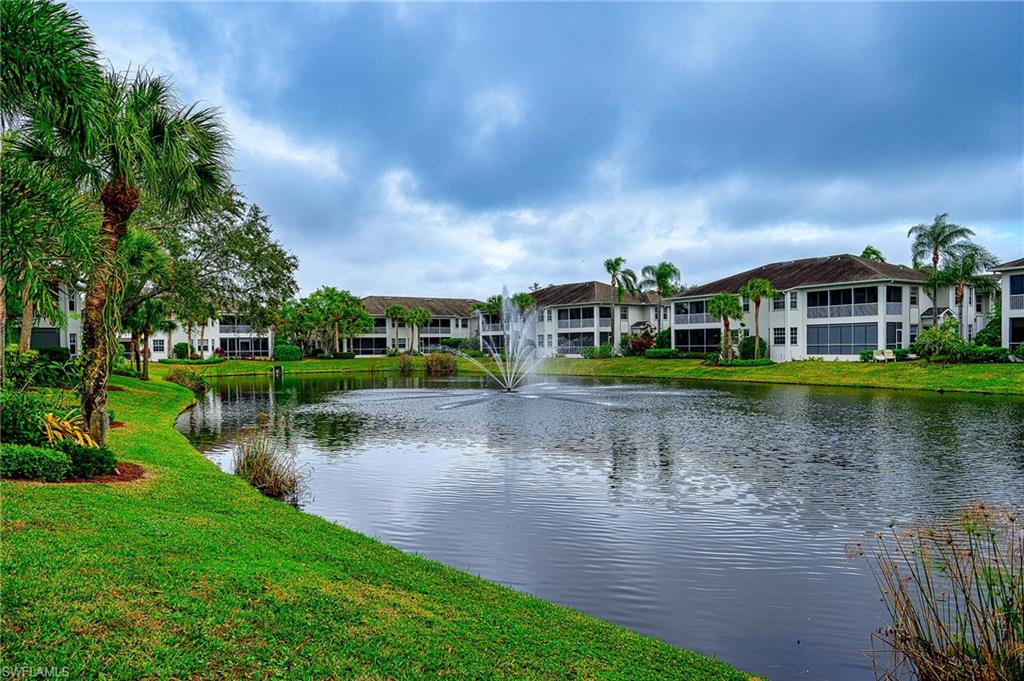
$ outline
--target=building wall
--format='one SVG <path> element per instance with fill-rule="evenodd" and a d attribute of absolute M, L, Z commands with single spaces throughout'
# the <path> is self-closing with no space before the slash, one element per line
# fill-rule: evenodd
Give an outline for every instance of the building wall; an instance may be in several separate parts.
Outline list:
<path fill-rule="evenodd" d="M 396 323 L 384 316 L 374 316 L 374 332 L 357 336 L 354 344 L 350 350 L 348 339 L 340 339 L 343 350 L 356 352 L 359 356 L 383 355 L 390 349 L 405 351 L 412 349 L 413 337 L 413 329 L 403 323 Z M 436 316 L 431 319 L 443 323 L 419 329 L 419 340 L 417 350 L 428 350 L 439 345 L 442 338 L 476 338 L 479 333 L 479 322 L 476 316 L 463 317 L 459 316 Z M 447 329 L 443 326 L 447 321 Z"/>
<path fill-rule="evenodd" d="M 585 303 L 568 305 L 546 306 L 539 308 L 531 337 L 535 340 L 539 356 L 551 356 L 557 354 L 577 355 L 581 347 L 597 346 L 610 340 L 613 327 L 616 341 L 629 334 L 633 323 L 646 322 L 657 328 L 657 322 L 654 311 L 656 306 L 648 304 L 629 304 L 617 305 L 611 313 L 616 317 L 601 317 L 602 308 L 608 310 L 611 306 L 606 303 Z M 578 323 L 573 319 L 559 319 L 559 311 L 578 310 L 589 310 L 590 317 L 580 319 Z"/>
<path fill-rule="evenodd" d="M 1013 347 L 1024 341 L 1024 267 L 1001 272 L 1002 341 L 1003 347 Z"/>

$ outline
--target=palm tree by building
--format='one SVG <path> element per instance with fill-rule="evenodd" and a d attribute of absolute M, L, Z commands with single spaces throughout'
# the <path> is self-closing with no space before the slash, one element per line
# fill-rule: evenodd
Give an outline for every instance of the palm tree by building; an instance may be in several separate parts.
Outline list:
<path fill-rule="evenodd" d="M 429 311 L 421 307 L 417 307 L 406 311 L 405 321 L 412 331 L 412 350 L 419 350 L 419 334 L 421 328 L 430 324 L 432 317 Z"/>
<path fill-rule="evenodd" d="M 743 312 L 739 298 L 735 295 L 728 293 L 717 293 L 708 300 L 707 307 L 708 313 L 714 317 L 721 319 L 723 327 L 723 353 L 728 361 L 733 358 L 733 347 L 730 319 L 741 319 Z"/>
<path fill-rule="evenodd" d="M 657 299 L 657 328 L 660 333 L 662 329 L 662 321 L 663 315 L 662 306 L 663 298 L 674 295 L 681 287 L 681 271 L 672 263 L 665 260 L 655 265 L 649 265 L 642 268 L 639 286 L 644 291 L 654 293 Z"/>
<path fill-rule="evenodd" d="M 399 343 L 398 333 L 399 323 L 404 320 L 406 310 L 402 305 L 394 304 L 387 307 L 385 311 L 385 316 L 391 321 L 394 333 L 394 340 L 393 349 L 397 352 Z"/>
<path fill-rule="evenodd" d="M 754 303 L 755 351 L 754 358 L 760 358 L 760 309 L 763 299 L 773 299 L 778 293 L 767 279 L 757 277 L 747 281 L 740 290 L 740 295 L 748 299 Z"/>
<path fill-rule="evenodd" d="M 936 216 L 932 223 L 915 225 L 908 230 L 908 238 L 912 239 L 911 248 L 913 267 L 919 267 L 930 259 L 932 272 L 937 272 L 940 268 L 940 260 L 944 257 L 952 257 L 959 256 L 972 245 L 969 239 L 975 235 L 971 229 L 947 221 L 948 213 L 943 213 Z M 932 324 L 937 324 L 937 293 L 939 285 L 936 281 L 932 281 Z"/>
<path fill-rule="evenodd" d="M 150 338 L 154 331 L 161 330 L 167 327 L 161 326 L 167 321 L 167 307 L 164 301 L 158 298 L 151 298 L 141 303 L 136 312 L 135 317 L 141 327 L 141 345 L 142 365 L 141 376 L 142 380 L 149 380 L 149 367 L 151 354 L 150 343 Z"/>
<path fill-rule="evenodd" d="M 511 300 L 512 304 L 521 315 L 537 307 L 537 301 L 531 293 L 527 292 L 520 292 L 512 295 Z"/>
<path fill-rule="evenodd" d="M 604 266 L 610 278 L 611 292 L 611 333 L 610 340 L 614 353 L 617 349 L 618 345 L 616 337 L 616 330 L 618 323 L 617 303 L 621 303 L 627 293 L 635 295 L 638 291 L 638 279 L 634 271 L 624 267 L 626 260 L 620 256 L 604 260 Z"/>
<path fill-rule="evenodd" d="M 990 293 L 998 288 L 994 279 L 986 273 L 1000 262 L 997 257 L 982 246 L 971 244 L 960 250 L 957 254 L 949 256 L 945 259 L 942 269 L 932 272 L 927 281 L 935 288 L 946 286 L 953 288 L 960 322 L 960 332 L 962 337 L 967 336 L 966 319 L 964 305 L 966 287 L 972 287 L 976 293 Z"/>
<path fill-rule="evenodd" d="M 864 248 L 864 249 L 861 255 L 862 258 L 879 262 L 886 262 L 885 258 L 880 249 L 870 244 Z"/>

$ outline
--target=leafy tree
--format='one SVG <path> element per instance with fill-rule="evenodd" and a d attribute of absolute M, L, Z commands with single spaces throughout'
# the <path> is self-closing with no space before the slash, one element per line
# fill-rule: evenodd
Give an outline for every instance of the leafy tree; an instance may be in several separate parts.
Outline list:
<path fill-rule="evenodd" d="M 98 191 L 103 213 L 97 250 L 98 262 L 90 273 L 82 319 L 84 354 L 82 396 L 82 415 L 97 443 L 104 444 L 107 436 L 107 383 L 117 324 L 117 300 L 109 300 L 110 282 L 118 245 L 127 232 L 129 221 L 144 195 L 166 208 L 177 208 L 190 215 L 200 214 L 216 202 L 229 185 L 228 140 L 217 111 L 179 103 L 168 80 L 140 70 L 106 74 L 97 112 L 95 153 L 82 153 L 61 143 L 38 124 L 18 145 L 32 158 L 66 168 Z"/>
<path fill-rule="evenodd" d="M 648 265 L 642 268 L 639 285 L 642 290 L 655 294 L 657 301 L 657 309 L 658 331 L 662 331 L 662 298 L 674 295 L 681 287 L 681 271 L 672 263 L 665 260 L 655 265 Z"/>
<path fill-rule="evenodd" d="M 343 315 L 341 322 L 341 327 L 349 342 L 348 350 L 354 353 L 355 343 L 355 336 L 371 332 L 373 327 L 373 319 L 368 313 L 362 300 L 346 291 L 342 292 L 347 295 L 344 301 Z"/>
<path fill-rule="evenodd" d="M 717 293 L 708 300 L 707 307 L 708 313 L 714 317 L 721 319 L 723 326 L 723 346 L 726 359 L 730 361 L 733 357 L 733 346 L 730 327 L 730 319 L 741 319 L 743 312 L 739 298 L 735 295 L 728 293 Z"/>
<path fill-rule="evenodd" d="M 958 321 L 949 317 L 941 324 L 924 329 L 911 346 L 911 352 L 927 358 L 937 355 L 953 356 L 958 354 L 965 344 L 960 335 Z"/>
<path fill-rule="evenodd" d="M 432 317 L 429 311 L 421 307 L 417 307 L 406 311 L 405 322 L 412 330 L 413 334 L 412 349 L 418 349 L 419 345 L 419 331 L 422 327 L 430 324 Z"/>
<path fill-rule="evenodd" d="M 617 303 L 621 303 L 626 293 L 635 294 L 639 292 L 637 276 L 633 270 L 623 267 L 626 261 L 623 257 L 619 256 L 604 260 L 605 269 L 610 278 L 612 293 L 611 308 L 612 318 L 611 334 L 610 338 L 612 348 L 617 347 L 616 332 L 618 325 Z"/>
<path fill-rule="evenodd" d="M 869 244 L 864 249 L 861 256 L 863 258 L 880 262 L 886 262 L 886 259 L 880 250 L 874 246 Z"/>
<path fill-rule="evenodd" d="M 387 307 L 385 311 L 385 316 L 391 321 L 394 332 L 394 342 L 393 347 L 396 352 L 399 344 L 398 341 L 398 329 L 399 323 L 404 320 L 406 309 L 400 305 L 394 304 Z"/>
<path fill-rule="evenodd" d="M 946 256 L 942 269 L 932 272 L 926 280 L 936 291 L 938 287 L 948 286 L 954 289 L 962 336 L 964 335 L 965 313 L 964 307 L 965 291 L 968 286 L 974 288 L 975 292 L 989 293 L 998 289 L 996 282 L 986 273 L 998 264 L 999 260 L 996 256 L 983 247 L 975 244 L 966 244 L 953 253 Z"/>
<path fill-rule="evenodd" d="M 985 327 L 976 334 L 974 339 L 976 344 L 991 347 L 1000 347 L 1002 344 L 1002 316 L 1001 301 L 997 300 L 993 306 L 989 319 Z"/>
<path fill-rule="evenodd" d="M 955 256 L 960 254 L 971 245 L 969 239 L 974 236 L 974 232 L 967 228 L 947 221 L 948 213 L 943 213 L 936 216 L 931 224 L 918 224 L 908 229 L 908 238 L 912 239 L 911 249 L 913 265 L 918 268 L 930 257 L 932 272 L 938 271 L 941 258 L 945 256 Z M 937 293 L 939 285 L 938 281 L 932 281 L 932 302 L 933 324 L 937 323 Z"/>
<path fill-rule="evenodd" d="M 334 287 L 327 286 L 319 288 L 304 301 L 308 307 L 308 314 L 311 323 L 317 330 L 322 342 L 326 345 L 328 339 L 332 340 L 335 354 L 341 351 L 341 338 L 346 337 L 350 338 L 366 329 L 366 319 L 372 329 L 372 320 L 366 312 L 362 300 L 345 290 L 340 290 Z"/>
<path fill-rule="evenodd" d="M 520 292 L 512 295 L 511 298 L 512 305 L 518 310 L 520 314 L 524 314 L 528 311 L 537 307 L 537 301 L 530 292 Z"/>
<path fill-rule="evenodd" d="M 754 303 L 754 325 L 755 329 L 754 342 L 755 345 L 754 354 L 755 359 L 760 357 L 760 312 L 761 304 L 763 299 L 772 299 L 777 295 L 777 291 L 773 287 L 769 281 L 763 278 L 756 277 L 747 281 L 740 290 L 740 294 L 750 300 Z"/>
<path fill-rule="evenodd" d="M 142 373 L 142 351 L 140 344 L 144 323 L 138 313 L 141 307 L 137 304 L 126 304 L 143 296 L 146 288 L 152 282 L 167 277 L 169 272 L 169 259 L 155 235 L 145 230 L 132 226 L 119 244 L 110 282 L 111 290 L 107 296 L 124 301 L 120 307 L 121 318 L 118 328 L 129 331 L 131 337 L 130 348 L 134 358 L 137 372 Z"/>
<path fill-rule="evenodd" d="M 141 344 L 142 366 L 140 374 L 142 380 L 149 381 L 149 369 L 151 353 L 150 348 L 150 338 L 154 331 L 160 331 L 166 329 L 167 315 L 167 307 L 164 301 L 160 299 L 150 299 L 141 304 L 136 313 L 135 318 L 141 326 Z"/>

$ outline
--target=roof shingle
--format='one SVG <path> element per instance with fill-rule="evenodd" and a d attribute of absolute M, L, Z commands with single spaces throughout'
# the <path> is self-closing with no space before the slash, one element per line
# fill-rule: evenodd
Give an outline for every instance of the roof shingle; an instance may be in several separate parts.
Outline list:
<path fill-rule="evenodd" d="M 1011 269 L 1015 269 L 1024 267 L 1024 258 L 1019 258 L 1021 259 L 1012 260 L 1001 264 L 995 267 L 993 271 L 998 271 Z"/>
<path fill-rule="evenodd" d="M 579 304 L 591 304 L 610 303 L 612 296 L 612 288 L 610 284 L 594 281 L 554 285 L 531 292 L 539 307 Z M 622 303 L 640 305 L 651 304 L 645 295 L 636 296 L 627 293 L 623 298 Z"/>
<path fill-rule="evenodd" d="M 429 311 L 433 316 L 442 317 L 470 317 L 472 305 L 482 302 L 474 299 L 422 297 L 380 296 L 367 296 L 362 299 L 369 314 L 380 316 L 384 315 L 387 308 L 392 305 L 398 305 L 409 309 L 421 307 Z"/>

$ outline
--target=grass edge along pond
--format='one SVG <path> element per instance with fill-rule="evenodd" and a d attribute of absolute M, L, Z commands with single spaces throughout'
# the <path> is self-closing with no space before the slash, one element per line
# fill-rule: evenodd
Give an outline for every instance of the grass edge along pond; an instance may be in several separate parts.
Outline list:
<path fill-rule="evenodd" d="M 0 665 L 67 668 L 70 678 L 137 678 L 141 677 L 418 679 L 441 674 L 455 678 L 608 679 L 751 679 L 728 665 L 399 550 L 266 497 L 205 459 L 172 425 L 177 416 L 193 399 L 188 390 L 155 378 L 150 383 L 115 376 L 111 403 L 127 426 L 112 431 L 110 444 L 120 460 L 142 464 L 149 472 L 145 480 L 122 485 L 2 482 L 3 642 Z"/>
<path fill-rule="evenodd" d="M 924 361 L 888 363 L 836 362 L 788 362 L 765 366 L 743 367 L 706 367 L 701 360 L 654 360 L 641 357 L 620 357 L 607 359 L 581 359 L 551 358 L 538 365 L 535 374 L 607 378 L 679 379 L 896 389 L 1024 395 L 1024 364 L 930 364 Z M 273 362 L 254 360 L 228 360 L 219 364 L 196 365 L 207 376 L 246 375 L 268 373 L 272 365 L 280 365 L 285 373 L 379 371 L 397 372 L 397 361 L 391 357 L 342 360 L 306 360 L 287 362 Z M 479 370 L 464 360 L 459 360 L 458 371 L 475 375 Z M 162 375 L 168 366 L 155 363 L 150 368 L 157 375 Z M 423 370 L 423 357 L 413 357 L 416 370 Z"/>

